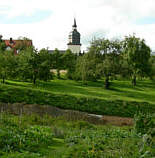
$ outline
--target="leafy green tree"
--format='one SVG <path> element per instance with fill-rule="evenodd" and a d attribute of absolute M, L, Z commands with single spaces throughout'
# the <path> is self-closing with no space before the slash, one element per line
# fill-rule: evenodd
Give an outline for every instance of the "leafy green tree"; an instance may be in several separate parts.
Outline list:
<path fill-rule="evenodd" d="M 98 58 L 98 54 L 94 53 L 96 52 L 91 51 L 87 53 L 86 52 L 83 56 L 79 56 L 77 60 L 75 75 L 76 73 L 76 79 L 80 79 L 85 83 L 87 81 L 96 81 L 99 77 L 97 71 L 96 72 L 97 65 L 100 61 L 100 58 Z"/>
<path fill-rule="evenodd" d="M 4 52 L 6 49 L 6 45 L 4 41 L 2 40 L 2 36 L 0 34 L 0 53 L 4 53 Z"/>
<path fill-rule="evenodd" d="M 67 49 L 65 53 L 64 53 L 62 57 L 64 69 L 68 70 L 67 71 L 67 78 L 72 79 L 73 79 L 73 76 L 75 71 L 76 63 L 77 55 L 71 52 L 72 51 L 68 49 L 68 51 Z"/>
<path fill-rule="evenodd" d="M 95 41 L 94 40 L 91 44 L 91 47 L 88 49 L 94 52 L 96 52 L 97 55 L 100 60 L 98 60 L 97 64 L 96 62 L 97 66 L 96 70 L 97 72 L 95 73 L 99 75 L 97 76 L 104 76 L 105 78 L 105 88 L 108 89 L 110 85 L 110 77 L 116 76 L 115 75 L 120 73 L 121 67 L 121 59 L 122 45 L 120 41 L 118 40 L 111 40 L 111 41 L 107 39 L 99 39 Z"/>
<path fill-rule="evenodd" d="M 121 57 L 120 61 L 121 59 L 120 64 L 121 62 L 120 76 L 124 79 L 129 79 L 132 73 L 131 67 L 129 67 L 127 60 L 123 60 L 123 56 L 121 56 Z"/>
<path fill-rule="evenodd" d="M 17 73 L 17 68 L 16 70 L 17 66 L 17 59 L 15 55 L 14 57 L 14 53 L 11 51 L 5 51 L 4 53 L 0 53 L 0 75 L 2 79 L 2 82 L 5 83 L 5 79 L 10 78 L 15 78 Z"/>
<path fill-rule="evenodd" d="M 122 45 L 120 41 L 116 40 L 104 40 L 103 38 L 103 42 L 100 43 L 105 45 L 100 47 L 102 47 L 102 48 L 101 52 L 103 56 L 103 58 L 102 62 L 98 64 L 98 72 L 99 70 L 100 74 L 103 74 L 105 78 L 105 88 L 108 89 L 109 89 L 110 85 L 110 77 L 114 77 L 118 74 L 120 74 L 120 72 L 122 64 L 122 59 L 121 61 L 122 57 L 121 55 L 122 49 Z"/>
<path fill-rule="evenodd" d="M 88 50 L 89 50 L 89 52 L 79 57 L 78 61 L 77 59 L 76 74 L 80 75 L 82 80 L 84 81 L 89 80 L 95 81 L 103 76 L 105 77 L 105 88 L 108 89 L 110 85 L 110 77 L 112 77 L 120 73 L 121 67 L 122 55 L 121 57 L 122 48 L 122 44 L 120 41 L 116 40 L 111 40 L 111 41 L 107 39 L 99 39 L 91 42 L 91 44 Z"/>
<path fill-rule="evenodd" d="M 151 56 L 150 61 L 151 68 L 150 75 L 149 76 L 152 81 L 155 77 L 155 56 Z"/>
<path fill-rule="evenodd" d="M 32 47 L 33 48 L 28 48 L 22 51 L 21 52 L 19 55 L 19 59 L 18 68 L 19 76 L 22 76 L 23 79 L 31 79 L 33 82 L 34 85 L 36 82 L 37 76 L 38 78 L 39 68 L 40 61 L 39 59 L 39 55 L 38 55 L 36 50 Z"/>
<path fill-rule="evenodd" d="M 60 71 L 63 67 L 63 64 L 62 55 L 58 49 L 55 49 L 53 55 L 52 53 L 53 64 L 53 68 L 57 70 L 57 77 L 59 80 L 60 76 Z"/>
<path fill-rule="evenodd" d="M 139 74 L 144 75 L 148 75 L 148 71 L 150 71 L 150 67 L 149 63 L 150 55 L 151 50 L 150 50 L 149 46 L 147 46 L 144 39 L 141 39 L 134 36 L 136 35 L 125 37 L 124 42 L 123 40 L 124 54 L 124 59 L 127 60 L 129 66 L 132 71 L 131 73 L 132 77 L 132 83 L 135 87 L 136 83 L 136 79 Z"/>
<path fill-rule="evenodd" d="M 38 76 L 40 80 L 42 80 L 47 81 L 47 80 L 52 78 L 52 73 L 50 72 L 52 64 L 50 60 L 50 53 L 49 55 L 48 50 L 44 49 L 40 50 L 38 54 L 39 58 L 39 63 L 38 68 L 39 66 L 38 72 Z"/>

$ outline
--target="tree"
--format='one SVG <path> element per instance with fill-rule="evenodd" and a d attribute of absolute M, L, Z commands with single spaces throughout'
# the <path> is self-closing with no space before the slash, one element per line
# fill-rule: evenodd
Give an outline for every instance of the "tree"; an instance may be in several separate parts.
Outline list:
<path fill-rule="evenodd" d="M 96 81 L 99 77 L 97 73 L 97 65 L 100 61 L 100 58 L 98 57 L 98 53 L 97 55 L 94 51 L 89 51 L 89 52 L 84 54 L 83 56 L 79 56 L 77 60 L 75 75 L 76 73 L 76 79 L 80 79 L 85 83 L 87 81 Z"/>
<path fill-rule="evenodd" d="M 98 69 L 99 73 L 104 75 L 105 79 L 105 88 L 108 89 L 109 89 L 110 85 L 110 77 L 115 77 L 116 74 L 120 74 L 121 66 L 122 65 L 121 60 L 122 45 L 120 41 L 116 40 L 110 40 L 112 41 L 103 39 L 101 41 L 103 42 L 100 42 L 102 46 L 100 47 L 102 48 L 100 52 L 103 55 L 102 62 L 98 64 Z"/>
<path fill-rule="evenodd" d="M 41 49 L 38 54 L 39 57 L 38 74 L 39 79 L 41 80 L 48 81 L 46 80 L 51 79 L 52 75 L 51 71 L 50 73 L 51 68 L 52 64 L 51 66 L 52 62 L 50 60 L 50 54 L 49 54 L 47 49 Z"/>
<path fill-rule="evenodd" d="M 64 70 L 65 68 L 67 71 L 67 78 L 72 79 L 73 79 L 73 77 L 75 70 L 76 63 L 77 55 L 71 52 L 71 50 L 67 49 L 69 50 L 65 50 L 67 51 L 63 54 L 62 58 Z"/>
<path fill-rule="evenodd" d="M 0 34 L 0 53 L 4 53 L 4 52 L 6 49 L 6 45 L 4 41 L 2 40 L 2 36 Z"/>
<path fill-rule="evenodd" d="M 55 49 L 53 55 L 52 53 L 53 64 L 53 68 L 57 70 L 57 77 L 59 80 L 60 76 L 60 70 L 62 69 L 63 65 L 62 55 L 58 49 Z"/>
<path fill-rule="evenodd" d="M 155 56 L 151 56 L 150 61 L 151 68 L 150 75 L 149 74 L 150 79 L 154 79 L 155 75 Z"/>
<path fill-rule="evenodd" d="M 15 77 L 17 73 L 17 68 L 16 70 L 17 66 L 17 58 L 12 51 L 5 51 L 4 53 L 0 53 L 0 75 L 2 79 L 2 82 L 5 83 L 5 79 L 9 78 L 7 77 L 13 78 Z"/>
<path fill-rule="evenodd" d="M 149 46 L 147 46 L 144 39 L 141 39 L 134 36 L 136 35 L 125 37 L 125 40 L 123 41 L 124 53 L 124 59 L 127 60 L 129 66 L 132 72 L 131 71 L 132 79 L 132 83 L 135 87 L 136 83 L 136 79 L 139 74 L 144 75 L 148 75 L 148 71 L 150 71 L 149 61 L 150 57 L 150 53 L 151 51 Z"/>
<path fill-rule="evenodd" d="M 31 79 L 33 82 L 34 85 L 36 82 L 37 76 L 38 78 L 39 68 L 40 61 L 39 59 L 39 55 L 38 55 L 36 50 L 32 47 L 33 48 L 26 48 L 25 50 L 21 51 L 21 53 L 17 56 L 19 56 L 19 60 L 18 67 L 19 76 L 22 76 L 23 79 Z"/>
<path fill-rule="evenodd" d="M 100 39 L 94 40 L 92 41 L 87 53 L 82 56 L 79 57 L 77 61 L 76 70 L 76 74 L 80 76 L 83 81 L 90 80 L 95 81 L 103 76 L 105 77 L 105 88 L 108 89 L 110 85 L 110 77 L 115 76 L 115 75 L 120 73 L 121 65 L 121 61 L 122 55 L 121 57 L 122 47 L 122 43 L 118 40 L 110 40 L 106 39 L 102 38 L 104 39 Z"/>

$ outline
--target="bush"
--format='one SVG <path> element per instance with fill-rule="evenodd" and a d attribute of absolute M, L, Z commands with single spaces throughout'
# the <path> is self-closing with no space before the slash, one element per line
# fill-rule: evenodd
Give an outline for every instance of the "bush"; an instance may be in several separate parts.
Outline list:
<path fill-rule="evenodd" d="M 11 127 L 13 126 L 7 126 L 3 127 L 0 127 L 0 147 L 2 151 L 7 152 L 16 151 L 20 152 L 24 150 L 26 151 L 35 152 L 39 146 L 48 144 L 52 143 L 53 133 L 52 135 L 51 129 L 50 127 L 38 126 L 32 126 L 24 128 L 20 128 L 19 126 Z"/>
<path fill-rule="evenodd" d="M 20 152 L 14 152 L 16 153 L 12 153 L 6 154 L 0 157 L 3 158 L 39 158 L 42 156 L 38 153 L 34 153 L 26 152 L 18 153 Z"/>
<path fill-rule="evenodd" d="M 148 133 L 155 125 L 153 121 L 153 116 L 151 114 L 142 112 L 138 112 L 140 113 L 135 114 L 134 119 L 134 127 L 137 134 L 141 134 L 142 135 Z"/>

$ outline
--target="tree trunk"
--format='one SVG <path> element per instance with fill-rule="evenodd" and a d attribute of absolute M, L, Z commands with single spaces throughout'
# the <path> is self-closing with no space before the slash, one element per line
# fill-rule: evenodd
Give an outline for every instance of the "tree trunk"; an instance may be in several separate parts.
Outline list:
<path fill-rule="evenodd" d="M 132 85 L 135 86 L 136 86 L 136 76 L 134 74 L 132 81 Z"/>
<path fill-rule="evenodd" d="M 5 81 L 5 77 L 2 78 L 2 82 L 4 85 Z"/>
<path fill-rule="evenodd" d="M 36 82 L 36 75 L 34 75 L 33 78 L 33 83 L 35 86 Z"/>
<path fill-rule="evenodd" d="M 105 89 L 109 89 L 110 85 L 109 78 L 109 76 L 106 76 L 105 81 Z"/>
<path fill-rule="evenodd" d="M 60 71 L 61 70 L 57 69 L 57 78 L 60 79 Z"/>

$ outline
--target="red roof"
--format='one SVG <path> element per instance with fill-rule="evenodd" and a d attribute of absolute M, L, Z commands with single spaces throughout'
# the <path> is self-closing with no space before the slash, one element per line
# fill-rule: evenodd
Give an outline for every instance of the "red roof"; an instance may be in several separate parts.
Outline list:
<path fill-rule="evenodd" d="M 32 46 L 33 44 L 32 45 L 32 40 L 15 40 L 9 39 L 11 40 L 4 40 L 5 43 L 7 47 L 9 47 L 13 49 L 14 49 L 14 53 L 17 54 L 17 49 L 18 45 L 22 44 L 24 41 L 24 45 L 25 44 L 28 46 Z"/>

